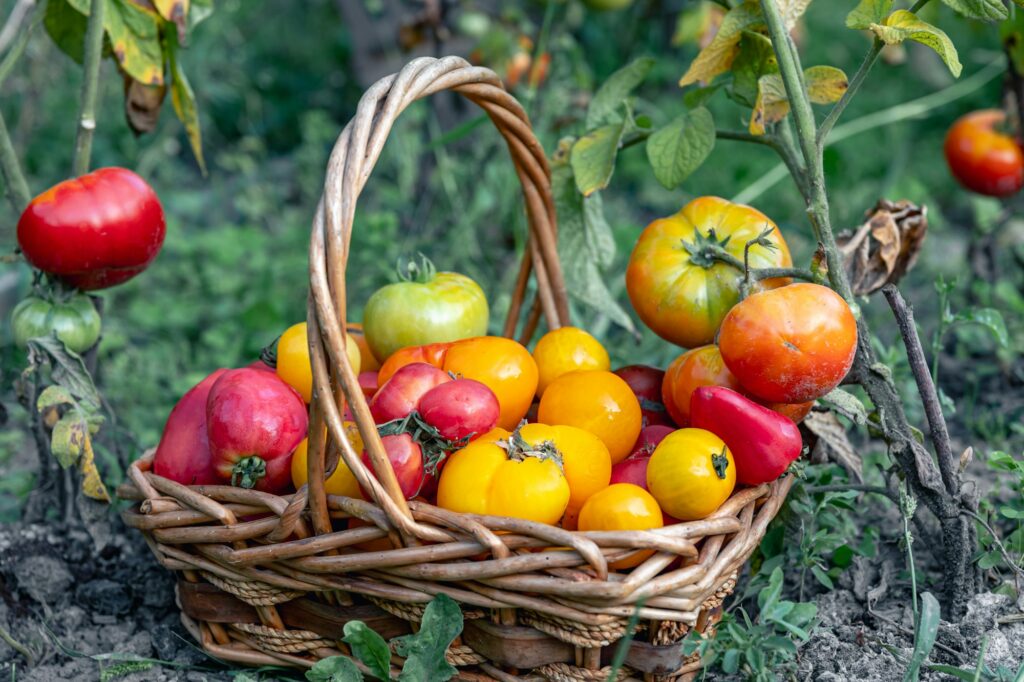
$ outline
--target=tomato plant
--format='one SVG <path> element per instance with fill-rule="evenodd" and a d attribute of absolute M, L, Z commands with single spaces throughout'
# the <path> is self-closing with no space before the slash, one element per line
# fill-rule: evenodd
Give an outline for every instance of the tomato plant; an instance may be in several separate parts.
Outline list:
<path fill-rule="evenodd" d="M 17 229 L 18 243 L 27 260 L 38 269 L 61 278 L 79 289 L 91 290 L 102 289 L 124 282 L 145 270 L 157 255 L 163 243 L 166 230 L 163 209 L 156 195 L 146 182 L 132 171 L 122 168 L 105 168 L 62 182 L 34 198 L 19 219 Z"/>
<path fill-rule="evenodd" d="M 486 298 L 478 284 L 464 275 L 450 272 L 437 272 L 430 261 L 422 257 L 418 262 L 411 262 L 400 274 L 402 281 L 385 286 L 375 292 L 368 300 L 364 311 L 363 330 L 370 349 L 378 360 L 383 361 L 401 348 L 441 342 L 448 342 L 486 334 L 489 316 Z"/>
<path fill-rule="evenodd" d="M 710 244 L 743 261 L 747 242 L 761 238 L 767 246 L 757 244 L 749 248 L 747 261 L 751 267 L 787 267 L 792 264 L 788 248 L 779 230 L 769 218 L 756 209 L 714 197 L 701 197 L 690 202 L 674 215 L 654 221 L 645 228 L 633 249 L 627 269 L 626 283 L 630 301 L 643 322 L 662 338 L 688 349 L 711 343 L 726 313 L 739 301 L 744 272 L 734 266 L 706 256 L 705 245 Z M 767 279 L 759 282 L 759 286 L 768 288 L 786 284 L 786 279 Z"/>
<path fill-rule="evenodd" d="M 1000 130 L 1006 123 L 1006 113 L 1000 110 L 991 109 L 971 112 L 958 119 L 948 131 L 944 145 L 944 151 L 951 173 L 964 187 L 978 193 L 998 197 L 1004 197 L 1017 193 L 1024 184 L 1024 157 L 1019 140 Z"/>
<path fill-rule="evenodd" d="M 77 353 L 83 353 L 98 342 L 101 331 L 101 318 L 90 298 L 83 294 L 76 294 L 63 301 L 52 301 L 36 296 L 30 296 L 19 303 L 12 312 L 11 319 L 15 343 L 22 347 L 26 347 L 29 339 L 47 336 L 55 333 L 68 349 Z"/>

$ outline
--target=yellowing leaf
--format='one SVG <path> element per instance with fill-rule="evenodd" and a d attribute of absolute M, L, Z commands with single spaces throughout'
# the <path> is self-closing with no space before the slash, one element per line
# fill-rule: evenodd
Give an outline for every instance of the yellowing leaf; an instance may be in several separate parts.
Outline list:
<path fill-rule="evenodd" d="M 792 29 L 796 24 L 799 19 L 804 13 L 812 0 L 775 0 L 787 29 Z"/>
<path fill-rule="evenodd" d="M 108 491 L 103 483 L 96 465 L 94 452 L 88 434 L 84 440 L 82 453 L 79 462 L 79 470 L 82 476 L 82 491 L 88 498 L 109 503 L 111 499 Z"/>
<path fill-rule="evenodd" d="M 115 57 L 123 70 L 135 80 L 148 85 L 163 85 L 163 51 L 160 44 L 159 27 L 161 19 L 156 12 L 129 0 L 105 0 L 104 28 Z M 88 15 L 90 11 L 90 0 L 68 0 L 69 4 L 83 14 Z"/>
<path fill-rule="evenodd" d="M 700 81 L 709 82 L 718 75 L 729 70 L 738 51 L 742 31 L 763 24 L 763 19 L 759 5 L 755 2 L 748 1 L 730 10 L 725 16 L 714 38 L 697 56 L 679 82 L 681 87 Z"/>
<path fill-rule="evenodd" d="M 752 113 L 748 131 L 754 135 L 763 135 L 767 125 L 775 123 L 783 119 L 789 112 L 790 108 L 781 76 L 777 74 L 768 74 L 758 79 L 758 93 Z"/>
<path fill-rule="evenodd" d="M 826 66 L 815 66 L 804 70 L 804 78 L 810 100 L 817 104 L 826 104 L 838 101 L 848 89 L 848 79 L 845 73 L 836 67 Z"/>
<path fill-rule="evenodd" d="M 62 468 L 68 468 L 78 461 L 83 451 L 85 443 L 88 439 L 88 425 L 79 410 L 71 410 L 55 423 L 51 435 L 51 452 Z"/>
<path fill-rule="evenodd" d="M 184 43 L 187 26 L 187 19 L 189 11 L 189 0 L 153 0 L 153 4 L 160 16 L 176 25 L 177 29 L 179 42 Z"/>
<path fill-rule="evenodd" d="M 167 49 L 170 75 L 172 104 L 177 116 L 184 126 L 194 155 L 204 176 L 207 171 L 203 154 L 201 128 L 195 97 L 193 92 L 179 61 L 177 52 L 178 48 L 173 40 L 167 39 L 165 43 Z"/>
<path fill-rule="evenodd" d="M 959 77 L 962 69 L 955 47 L 945 32 L 938 28 L 920 19 L 914 14 L 906 10 L 897 10 L 888 17 L 883 24 L 872 23 L 869 28 L 882 40 L 887 44 L 897 44 L 909 39 L 925 45 L 937 52 L 955 77 Z"/>
<path fill-rule="evenodd" d="M 869 29 L 873 23 L 881 23 L 891 10 L 893 4 L 893 0 L 861 0 L 857 7 L 848 14 L 846 18 L 846 26 L 852 29 Z"/>
<path fill-rule="evenodd" d="M 624 131 L 624 123 L 620 121 L 593 130 L 580 138 L 573 144 L 570 155 L 570 162 L 578 190 L 585 196 L 589 196 L 596 191 L 606 187 L 612 175 L 619 145 Z"/>

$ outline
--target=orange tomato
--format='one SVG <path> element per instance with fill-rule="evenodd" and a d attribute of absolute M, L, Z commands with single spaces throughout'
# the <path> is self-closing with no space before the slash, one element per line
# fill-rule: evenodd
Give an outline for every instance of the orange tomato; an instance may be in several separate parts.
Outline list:
<path fill-rule="evenodd" d="M 361 324 L 350 322 L 346 324 L 346 331 L 349 337 L 353 338 L 358 348 L 361 360 L 360 365 L 360 369 L 364 372 L 380 370 L 380 363 L 371 352 L 365 338 Z"/>
<path fill-rule="evenodd" d="M 527 413 L 537 389 L 538 377 L 537 365 L 528 350 L 514 340 L 493 336 L 485 336 L 453 342 L 445 354 L 442 369 L 482 383 L 492 390 L 499 401 L 500 411 L 498 426 L 509 431 L 514 430 Z"/>
<path fill-rule="evenodd" d="M 800 283 L 751 295 L 731 310 L 723 322 L 719 338 L 719 347 L 726 365 L 737 378 L 746 391 L 765 401 L 795 403 L 815 400 L 835 388 L 847 374 L 853 362 L 857 345 L 857 329 L 856 320 L 848 304 L 833 290 L 818 284 Z"/>
<path fill-rule="evenodd" d="M 591 335 L 585 331 L 574 327 L 563 327 L 546 333 L 537 343 L 532 354 L 539 370 L 538 395 L 542 395 L 549 384 L 560 376 L 572 371 L 583 370 L 610 370 L 610 358 L 604 347 Z"/>
<path fill-rule="evenodd" d="M 999 129 L 1005 125 L 1006 113 L 997 109 L 990 109 L 971 112 L 958 119 L 948 131 L 944 146 L 944 151 L 951 173 L 967 189 L 989 196 L 1002 197 L 1014 194 L 1024 185 L 1024 154 L 1018 141 Z"/>
<path fill-rule="evenodd" d="M 643 322 L 662 338 L 685 348 L 692 348 L 712 342 L 725 315 L 739 301 L 743 272 L 736 267 L 708 257 L 700 250 L 704 242 L 713 241 L 742 262 L 746 243 L 756 238 L 767 228 L 775 228 L 767 237 L 776 248 L 754 245 L 749 252 L 750 267 L 789 267 L 792 263 L 788 248 L 780 232 L 769 218 L 754 208 L 715 197 L 706 196 L 692 200 L 675 215 L 654 221 L 646 227 L 636 243 L 627 267 L 626 284 L 631 303 Z M 769 288 L 787 284 L 787 279 L 759 281 L 758 287 Z"/>
<path fill-rule="evenodd" d="M 618 483 L 607 487 L 591 496 L 583 506 L 579 514 L 578 527 L 580 531 L 601 530 L 647 530 L 664 526 L 662 511 L 654 497 L 650 493 L 639 486 L 628 483 Z M 653 550 L 644 550 L 627 558 L 608 564 L 613 569 L 633 568 L 653 554 Z"/>
<path fill-rule="evenodd" d="M 613 465 L 629 455 L 642 427 L 642 413 L 638 400 L 629 385 L 622 379 L 609 371 L 592 370 L 572 372 L 561 376 L 548 387 L 541 399 L 537 417 L 541 423 L 575 426 L 595 435 L 607 446 Z"/>
<path fill-rule="evenodd" d="M 426 363 L 439 368 L 443 366 L 445 355 L 450 345 L 449 343 L 435 343 L 422 346 L 411 346 L 400 349 L 387 358 L 381 366 L 378 372 L 378 386 L 382 386 L 397 370 L 406 365 L 419 362 Z"/>

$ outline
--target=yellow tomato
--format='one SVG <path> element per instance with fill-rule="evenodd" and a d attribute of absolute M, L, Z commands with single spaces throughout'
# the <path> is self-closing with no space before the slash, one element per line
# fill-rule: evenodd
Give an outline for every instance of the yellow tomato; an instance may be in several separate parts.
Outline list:
<path fill-rule="evenodd" d="M 570 497 L 566 513 L 567 517 L 575 518 L 586 500 L 598 491 L 609 486 L 612 464 L 607 448 L 598 437 L 581 429 L 571 426 L 551 426 L 539 423 L 523 425 L 520 430 L 520 435 L 530 445 L 539 447 L 547 441 L 553 444 L 562 460 L 564 473 L 570 489 Z"/>
<path fill-rule="evenodd" d="M 607 487 L 591 496 L 583 506 L 579 514 L 578 527 L 580 531 L 597 530 L 646 530 L 663 527 L 663 517 L 661 509 L 653 496 L 641 487 L 630 483 L 618 483 Z M 637 566 L 652 554 L 654 550 L 648 550 L 610 564 L 611 568 L 619 569 Z"/>
<path fill-rule="evenodd" d="M 462 513 L 482 514 L 513 517 L 555 525 L 564 513 L 570 497 L 569 485 L 557 460 L 539 453 L 525 452 L 522 448 L 506 442 L 476 440 L 452 455 L 443 468 L 438 486 L 437 503 L 440 507 Z"/>
<path fill-rule="evenodd" d="M 610 370 L 610 360 L 607 351 L 595 338 L 585 331 L 574 327 L 564 327 L 546 333 L 536 344 L 533 355 L 539 369 L 538 395 L 542 395 L 549 384 L 560 376 L 569 372 L 581 370 Z"/>
<path fill-rule="evenodd" d="M 550 384 L 540 400 L 538 418 L 541 423 L 574 426 L 596 435 L 607 447 L 614 465 L 629 455 L 642 427 L 642 413 L 637 397 L 625 381 L 609 371 L 593 370 L 572 372 L 563 375 Z"/>
<path fill-rule="evenodd" d="M 359 485 L 354 475 L 345 463 L 344 459 L 339 457 L 339 461 L 335 470 L 325 482 L 325 490 L 328 494 L 362 499 Z M 303 439 L 292 456 L 291 465 L 291 474 L 293 483 L 297 489 L 306 483 L 308 479 L 307 459 L 308 455 L 308 439 Z M 356 452 L 361 453 L 363 449 L 363 442 L 355 422 L 345 422 L 344 427 L 349 440 Z"/>
<path fill-rule="evenodd" d="M 732 494 L 736 480 L 736 470 L 732 454 L 721 439 L 709 431 L 695 428 L 687 428 L 672 432 L 654 449 L 647 470 L 647 487 L 666 514 L 684 521 L 703 519 L 720 507 Z"/>
<path fill-rule="evenodd" d="M 498 426 L 508 430 L 514 430 L 527 413 L 537 389 L 538 375 L 537 365 L 528 350 L 516 341 L 502 337 L 486 336 L 453 342 L 444 355 L 443 370 L 483 383 L 493 391 L 499 402 L 500 410 Z"/>
<path fill-rule="evenodd" d="M 276 354 L 276 372 L 281 379 L 293 387 L 307 403 L 311 401 L 313 382 L 310 356 L 307 337 L 307 322 L 302 322 L 289 327 L 278 339 Z M 356 375 L 360 372 L 360 350 L 352 335 L 346 335 L 346 353 Z"/>

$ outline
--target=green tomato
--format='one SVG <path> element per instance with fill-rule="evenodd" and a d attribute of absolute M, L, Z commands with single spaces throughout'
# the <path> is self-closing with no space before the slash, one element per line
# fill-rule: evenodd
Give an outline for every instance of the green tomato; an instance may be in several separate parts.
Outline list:
<path fill-rule="evenodd" d="M 52 302 L 36 296 L 31 296 L 20 302 L 12 311 L 12 323 L 16 345 L 26 347 L 29 339 L 48 336 L 55 332 L 60 340 L 72 351 L 80 353 L 92 347 L 100 337 L 101 327 L 101 319 L 91 299 L 83 294 L 77 294 L 63 302 Z"/>
<path fill-rule="evenodd" d="M 422 258 L 418 263 L 410 263 L 405 272 L 400 272 L 403 281 L 382 287 L 371 296 L 366 305 L 363 322 L 365 338 L 374 356 L 382 362 L 397 350 L 405 347 L 452 341 L 486 335 L 489 313 L 485 294 L 477 283 L 467 276 L 450 272 L 436 272 L 428 259 Z"/>

